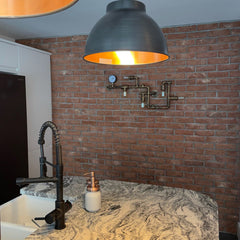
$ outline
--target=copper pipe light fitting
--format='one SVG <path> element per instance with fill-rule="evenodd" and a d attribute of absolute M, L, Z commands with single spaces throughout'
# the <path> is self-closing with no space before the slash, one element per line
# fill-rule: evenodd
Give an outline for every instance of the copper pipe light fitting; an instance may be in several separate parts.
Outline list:
<path fill-rule="evenodd" d="M 162 81 L 161 84 L 162 97 L 166 100 L 166 104 L 162 105 L 151 104 L 151 97 L 155 97 L 157 95 L 157 91 L 152 91 L 150 86 L 149 85 L 141 84 L 139 82 L 139 77 L 134 75 L 125 77 L 123 78 L 131 81 L 131 80 L 135 81 L 135 84 L 130 84 L 118 85 L 116 84 L 117 78 L 115 75 L 110 75 L 108 79 L 110 84 L 110 85 L 105 86 L 109 89 L 122 89 L 123 91 L 123 96 L 126 97 L 127 95 L 127 90 L 133 89 L 137 89 L 142 90 L 140 93 L 141 104 L 141 108 L 156 109 L 169 109 L 170 107 L 170 102 L 173 100 L 183 100 L 184 98 L 185 97 L 172 96 L 171 93 L 171 87 L 172 81 Z"/>
<path fill-rule="evenodd" d="M 79 0 L 0 0 L 0 18 L 18 18 L 33 17 L 45 15 L 50 14 L 64 10 L 69 7 L 71 6 Z"/>
<path fill-rule="evenodd" d="M 167 60 L 169 57 L 166 41 L 162 32 L 158 25 L 146 13 L 145 5 L 141 2 L 133 0 L 119 0 L 109 3 L 107 6 L 107 13 L 96 24 L 93 28 L 88 37 L 85 51 L 84 60 L 94 63 L 116 65 L 137 65 L 155 63 Z"/>

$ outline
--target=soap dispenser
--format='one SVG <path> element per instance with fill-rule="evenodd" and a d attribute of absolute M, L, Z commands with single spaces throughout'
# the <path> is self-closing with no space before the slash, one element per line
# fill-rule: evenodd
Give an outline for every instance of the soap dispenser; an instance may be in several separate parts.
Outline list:
<path fill-rule="evenodd" d="M 87 180 L 87 186 L 85 196 L 85 209 L 90 212 L 97 212 L 101 207 L 101 194 L 100 190 L 99 181 L 95 179 L 95 174 L 96 173 L 92 172 L 90 174 L 90 179 Z"/>

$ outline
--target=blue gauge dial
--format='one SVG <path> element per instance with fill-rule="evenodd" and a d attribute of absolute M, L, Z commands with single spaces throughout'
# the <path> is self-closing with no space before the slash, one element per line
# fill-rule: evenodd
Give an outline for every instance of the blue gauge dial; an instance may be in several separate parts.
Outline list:
<path fill-rule="evenodd" d="M 118 78 L 114 75 L 110 75 L 108 79 L 110 83 L 115 83 L 117 79 Z"/>

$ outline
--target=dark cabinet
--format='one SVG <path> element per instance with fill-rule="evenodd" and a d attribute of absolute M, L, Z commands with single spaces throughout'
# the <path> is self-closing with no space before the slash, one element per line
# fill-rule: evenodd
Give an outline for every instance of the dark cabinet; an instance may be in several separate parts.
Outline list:
<path fill-rule="evenodd" d="M 27 127 L 26 102 L 25 77 L 11 74 L 0 73 L 0 188 L 1 190 L 0 205 L 18 196 L 20 188 L 16 184 L 16 177 L 28 177 L 28 159 L 27 136 Z"/>

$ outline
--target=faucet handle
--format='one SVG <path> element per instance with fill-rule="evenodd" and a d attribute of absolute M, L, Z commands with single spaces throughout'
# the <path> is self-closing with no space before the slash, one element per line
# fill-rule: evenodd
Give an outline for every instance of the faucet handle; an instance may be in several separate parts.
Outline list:
<path fill-rule="evenodd" d="M 35 217 L 34 220 L 38 221 L 39 220 L 45 220 L 45 217 Z"/>
<path fill-rule="evenodd" d="M 46 215 L 45 218 L 44 218 L 47 223 L 50 224 L 54 222 L 62 216 L 63 214 L 61 210 L 62 209 L 57 208 L 55 209 Z"/>
<path fill-rule="evenodd" d="M 59 208 L 57 208 L 55 209 L 46 215 L 43 219 L 45 219 L 45 221 L 49 224 L 53 223 L 54 222 L 62 216 L 63 214 L 62 210 Z M 71 209 L 72 207 L 72 206 L 71 202 L 67 200 L 64 204 L 64 213 L 65 213 Z"/>

